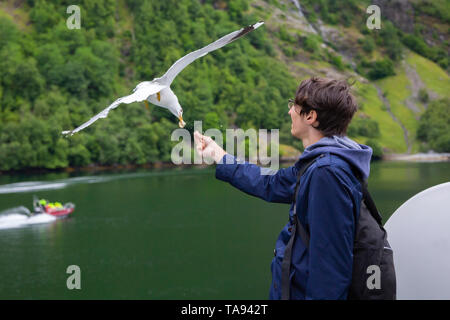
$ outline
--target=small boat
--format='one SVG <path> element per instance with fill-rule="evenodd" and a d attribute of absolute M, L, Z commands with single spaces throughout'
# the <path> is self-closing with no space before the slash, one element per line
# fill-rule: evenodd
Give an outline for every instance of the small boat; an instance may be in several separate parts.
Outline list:
<path fill-rule="evenodd" d="M 45 205 L 45 206 L 41 204 L 39 199 L 36 197 L 34 197 L 33 202 L 34 214 L 44 213 L 49 214 L 56 217 L 65 217 L 69 215 L 73 212 L 75 208 L 74 204 L 69 202 L 63 205 L 57 206 Z"/>
<path fill-rule="evenodd" d="M 67 216 L 73 212 L 75 208 L 75 206 L 74 204 L 69 202 L 70 203 L 63 204 L 65 205 L 61 208 L 49 208 L 44 211 L 48 214 L 59 217 Z"/>

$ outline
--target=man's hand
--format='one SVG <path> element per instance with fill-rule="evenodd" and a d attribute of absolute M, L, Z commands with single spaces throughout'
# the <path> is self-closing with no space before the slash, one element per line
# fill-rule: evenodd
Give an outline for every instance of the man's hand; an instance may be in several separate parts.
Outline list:
<path fill-rule="evenodd" d="M 217 164 L 221 160 L 226 153 L 211 137 L 201 135 L 198 131 L 194 131 L 194 139 L 196 147 L 196 152 L 204 158 L 212 158 Z"/>

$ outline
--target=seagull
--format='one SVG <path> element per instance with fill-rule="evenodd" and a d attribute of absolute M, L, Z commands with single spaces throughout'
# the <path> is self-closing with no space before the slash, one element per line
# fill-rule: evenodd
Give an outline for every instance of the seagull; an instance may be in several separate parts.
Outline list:
<path fill-rule="evenodd" d="M 106 118 L 108 114 L 111 110 L 116 108 L 123 103 L 129 104 L 135 102 L 140 102 L 144 101 L 148 109 L 148 102 L 158 106 L 169 110 L 173 115 L 179 119 L 179 125 L 182 129 L 186 124 L 182 119 L 183 110 L 175 93 L 171 90 L 170 86 L 175 78 L 184 68 L 197 59 L 204 56 L 210 52 L 216 50 L 253 31 L 265 23 L 261 21 L 230 33 L 202 48 L 188 54 L 176 61 L 167 71 L 162 77 L 153 79 L 152 81 L 145 81 L 138 84 L 130 95 L 122 97 L 116 100 L 109 106 L 99 113 L 75 129 L 74 130 L 62 131 L 62 135 L 72 135 L 82 130 L 101 118 Z"/>

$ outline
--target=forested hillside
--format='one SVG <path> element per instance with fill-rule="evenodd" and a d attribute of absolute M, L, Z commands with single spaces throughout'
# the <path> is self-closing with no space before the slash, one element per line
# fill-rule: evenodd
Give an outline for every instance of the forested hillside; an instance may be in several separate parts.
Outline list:
<path fill-rule="evenodd" d="M 404 12 L 411 20 L 412 28 L 401 15 L 384 16 L 384 1 L 378 1 L 382 11 L 382 29 L 369 31 L 366 26 L 368 1 L 300 0 L 300 11 L 294 1 L 200 0 L 174 0 L 156 1 L 120 0 L 79 1 L 77 5 L 81 8 L 81 30 L 71 30 L 66 27 L 67 8 L 73 1 L 40 0 L 16 1 L 0 1 L 0 171 L 36 168 L 51 169 L 92 165 L 141 164 L 170 160 L 170 136 L 178 121 L 167 111 L 154 106 L 147 110 L 143 103 L 124 104 L 85 130 L 68 138 L 61 136 L 61 130 L 73 129 L 107 106 L 118 97 L 126 95 L 141 81 L 159 77 L 180 57 L 246 25 L 262 20 L 265 25 L 247 36 L 194 62 L 178 75 L 172 86 L 184 110 L 184 119 L 191 131 L 194 120 L 203 120 L 203 128 L 251 128 L 280 129 L 281 153 L 289 152 L 291 146 L 300 149 L 302 144 L 290 137 L 290 120 L 286 100 L 293 97 L 300 81 L 313 75 L 346 78 L 353 81 L 360 108 L 349 130 L 349 135 L 358 141 L 372 146 L 378 155 L 384 152 L 450 151 L 448 52 L 449 7 L 447 0 L 431 1 L 426 0 L 404 1 L 411 7 Z M 436 127 L 431 122 L 439 115 L 444 115 Z"/>

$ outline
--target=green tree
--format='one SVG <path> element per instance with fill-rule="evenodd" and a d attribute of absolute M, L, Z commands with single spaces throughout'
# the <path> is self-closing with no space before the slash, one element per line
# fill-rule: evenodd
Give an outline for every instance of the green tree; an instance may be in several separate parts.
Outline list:
<path fill-rule="evenodd" d="M 379 79 L 393 75 L 395 75 L 394 66 L 393 62 L 389 59 L 382 59 L 384 60 L 379 60 L 372 63 L 367 74 L 370 80 L 375 80 Z"/>
<path fill-rule="evenodd" d="M 417 134 L 418 139 L 426 143 L 426 147 L 438 152 L 450 152 L 450 99 L 446 98 L 438 100 L 432 101 L 429 105 L 427 109 L 420 118 Z"/>

